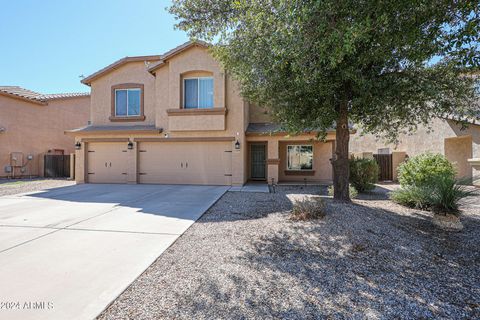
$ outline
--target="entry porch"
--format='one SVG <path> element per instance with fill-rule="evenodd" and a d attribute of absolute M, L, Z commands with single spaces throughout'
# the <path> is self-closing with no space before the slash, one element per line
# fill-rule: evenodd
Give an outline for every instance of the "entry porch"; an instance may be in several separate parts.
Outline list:
<path fill-rule="evenodd" d="M 319 141 L 314 135 L 288 136 L 284 134 L 268 135 L 247 135 L 247 166 L 246 168 L 248 181 L 263 181 L 272 184 L 284 183 L 305 184 L 331 183 L 333 175 L 332 165 L 330 161 L 333 155 L 335 143 L 334 137 L 330 136 L 324 141 Z"/>

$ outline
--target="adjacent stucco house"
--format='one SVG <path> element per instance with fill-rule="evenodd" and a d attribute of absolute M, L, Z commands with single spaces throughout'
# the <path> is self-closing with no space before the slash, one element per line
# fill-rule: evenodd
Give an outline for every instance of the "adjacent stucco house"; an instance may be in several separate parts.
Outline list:
<path fill-rule="evenodd" d="M 456 122 L 450 119 L 436 119 L 431 122 L 429 128 L 420 125 L 414 134 L 408 135 L 404 134 L 400 135 L 398 145 L 385 143 L 382 139 L 379 139 L 370 134 L 362 134 L 361 130 L 350 137 L 350 151 L 355 154 L 374 153 L 394 153 L 405 154 L 409 157 L 428 152 L 444 154 L 446 158 L 457 167 L 457 177 L 464 177 L 473 178 L 475 184 L 480 185 L 480 111 L 477 119 L 470 119 L 468 127 L 464 128 Z"/>
<path fill-rule="evenodd" d="M 188 42 L 162 55 L 154 56 L 126 57 L 85 78 L 82 82 L 91 87 L 91 102 L 90 125 L 66 132 L 69 136 L 74 136 L 77 144 L 76 157 L 76 179 L 78 183 L 153 183 L 186 184 L 242 185 L 249 180 L 284 182 L 298 181 L 317 182 L 330 182 L 332 178 L 331 160 L 336 134 L 329 132 L 325 142 L 314 141 L 315 133 L 306 133 L 300 136 L 289 136 L 273 123 L 265 110 L 249 103 L 241 97 L 236 83 L 208 52 L 208 45 L 202 42 Z"/>
<path fill-rule="evenodd" d="M 65 130 L 72 129 L 86 124 L 89 118 L 90 95 L 85 93 L 51 94 L 42 94 L 21 88 L 17 86 L 0 86 L 0 177 L 43 176 L 43 154 L 68 154 L 74 152 L 74 138 L 64 134 Z"/>

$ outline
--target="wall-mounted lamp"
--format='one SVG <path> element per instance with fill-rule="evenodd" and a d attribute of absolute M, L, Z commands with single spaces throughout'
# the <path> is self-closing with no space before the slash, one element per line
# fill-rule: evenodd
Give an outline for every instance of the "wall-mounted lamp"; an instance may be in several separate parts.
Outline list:
<path fill-rule="evenodd" d="M 164 136 L 165 138 L 169 138 L 169 134 L 167 133 L 165 133 Z"/>
<path fill-rule="evenodd" d="M 240 143 L 238 139 L 235 143 L 235 149 L 238 149 L 236 150 L 240 149 Z"/>
<path fill-rule="evenodd" d="M 77 141 L 75 144 L 75 148 L 76 150 L 80 150 L 81 148 L 81 142 Z"/>
<path fill-rule="evenodd" d="M 129 141 L 127 147 L 128 145 L 128 149 L 131 150 L 132 150 L 134 145 L 133 146 L 133 142 Z"/>

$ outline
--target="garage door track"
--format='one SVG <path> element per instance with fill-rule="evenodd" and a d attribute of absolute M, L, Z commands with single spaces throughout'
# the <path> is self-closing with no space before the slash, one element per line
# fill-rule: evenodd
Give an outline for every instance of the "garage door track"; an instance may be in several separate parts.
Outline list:
<path fill-rule="evenodd" d="M 225 193 L 228 187 L 207 186 L 153 185 L 125 185 L 90 184 L 70 186 L 26 195 L 0 197 L 0 319 L 93 319 L 113 300 L 213 204 Z"/>

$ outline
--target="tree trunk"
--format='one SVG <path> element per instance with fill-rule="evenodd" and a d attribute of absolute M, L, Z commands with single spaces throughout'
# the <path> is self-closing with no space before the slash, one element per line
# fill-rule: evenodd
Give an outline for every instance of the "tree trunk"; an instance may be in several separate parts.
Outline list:
<path fill-rule="evenodd" d="M 334 199 L 344 201 L 350 201 L 349 190 L 349 138 L 348 113 L 348 102 L 345 98 L 338 107 L 338 114 L 336 124 L 336 146 L 334 156 L 332 160 L 333 170 Z"/>

